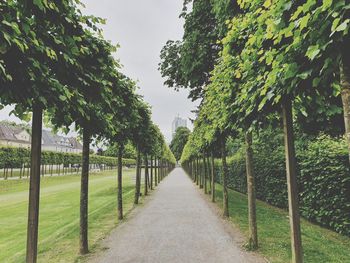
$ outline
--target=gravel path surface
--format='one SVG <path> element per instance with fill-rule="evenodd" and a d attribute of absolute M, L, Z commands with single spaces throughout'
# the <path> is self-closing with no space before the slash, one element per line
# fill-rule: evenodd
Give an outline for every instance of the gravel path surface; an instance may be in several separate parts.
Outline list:
<path fill-rule="evenodd" d="M 181 168 L 176 168 L 160 185 L 143 207 L 125 223 L 116 229 L 105 241 L 106 250 L 91 260 L 90 263 L 137 263 L 141 262 L 154 263 L 181 263 L 206 262 L 214 263 L 229 262 L 236 263 L 245 262 L 252 263 L 266 262 L 255 254 L 244 251 L 232 232 L 227 230 L 223 221 L 213 210 Z"/>

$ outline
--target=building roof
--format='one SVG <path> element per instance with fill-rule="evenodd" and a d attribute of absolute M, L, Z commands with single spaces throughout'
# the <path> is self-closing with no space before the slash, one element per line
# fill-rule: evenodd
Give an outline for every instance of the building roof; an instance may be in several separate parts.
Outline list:
<path fill-rule="evenodd" d="M 80 142 L 76 138 L 72 137 L 69 138 L 67 137 L 57 135 L 47 130 L 42 130 L 42 144 L 45 148 L 45 146 L 50 146 L 63 148 L 74 149 L 82 150 L 82 146 Z M 0 122 L 0 140 L 17 142 L 20 143 L 25 143 L 29 144 L 31 140 L 27 141 L 23 140 L 17 138 L 16 135 L 20 134 L 20 133 L 25 131 L 25 129 L 19 126 L 9 124 Z M 31 137 L 28 132 L 29 138 Z"/>
<path fill-rule="evenodd" d="M 42 140 L 43 146 L 58 146 L 62 148 L 69 148 L 82 150 L 82 146 L 80 143 L 76 138 L 72 137 L 68 138 L 68 137 L 61 136 L 56 134 L 54 134 L 50 131 L 46 130 L 43 130 L 42 133 Z"/>
<path fill-rule="evenodd" d="M 73 137 L 69 137 L 71 138 L 68 138 L 74 149 L 77 149 L 82 150 L 83 148 L 82 144 L 75 138 Z"/>
<path fill-rule="evenodd" d="M 26 130 L 23 129 L 23 128 L 9 124 L 5 123 L 0 123 L 0 140 L 13 141 L 21 142 L 22 143 L 28 143 L 31 141 L 19 140 L 16 136 L 16 135 Z"/>

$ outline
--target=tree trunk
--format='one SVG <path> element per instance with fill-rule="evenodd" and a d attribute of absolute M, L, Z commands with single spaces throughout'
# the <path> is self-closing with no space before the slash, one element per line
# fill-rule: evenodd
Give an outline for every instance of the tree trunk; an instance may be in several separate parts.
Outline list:
<path fill-rule="evenodd" d="M 215 171 L 214 160 L 214 156 L 212 152 L 211 157 L 211 198 L 212 202 L 215 202 Z"/>
<path fill-rule="evenodd" d="M 292 109 L 291 101 L 288 99 L 286 99 L 283 104 L 283 115 L 284 137 L 285 148 L 286 164 L 287 177 L 288 191 L 289 215 L 291 232 L 292 260 L 293 263 L 303 263 L 303 257 L 301 237 L 300 223 L 300 219 L 298 201 L 297 177 L 296 166 L 296 162 L 293 130 Z"/>
<path fill-rule="evenodd" d="M 141 168 L 141 154 L 139 149 L 137 149 L 137 161 L 136 174 L 136 178 L 135 191 L 134 204 L 138 204 L 139 201 L 140 191 Z"/>
<path fill-rule="evenodd" d="M 246 164 L 247 184 L 248 206 L 249 233 L 249 247 L 254 250 L 258 248 L 257 223 L 256 218 L 256 205 L 255 182 L 255 178 L 253 166 L 253 160 L 252 137 L 252 132 L 247 132 L 245 137 L 246 143 Z"/>
<path fill-rule="evenodd" d="M 222 171 L 223 197 L 223 216 L 225 217 L 229 217 L 228 202 L 228 195 L 227 184 L 228 168 L 226 160 L 226 138 L 224 138 L 223 140 L 222 138 L 221 152 L 223 172 Z"/>
<path fill-rule="evenodd" d="M 161 163 L 160 159 L 158 159 L 158 185 L 160 183 L 161 171 L 160 169 Z"/>
<path fill-rule="evenodd" d="M 148 194 L 148 183 L 149 185 L 148 180 L 149 175 L 148 164 L 148 159 L 146 154 L 144 159 L 145 163 L 145 169 L 144 184 L 144 193 L 146 197 Z"/>
<path fill-rule="evenodd" d="M 211 195 L 211 188 L 212 190 L 211 183 L 211 179 L 210 164 L 210 158 L 208 153 L 206 159 L 207 168 L 207 172 L 208 188 L 208 194 Z"/>
<path fill-rule="evenodd" d="M 150 189 L 153 190 L 153 158 L 151 155 L 150 164 Z"/>
<path fill-rule="evenodd" d="M 340 67 L 340 71 L 341 91 L 341 95 L 343 106 L 343 111 L 345 127 L 345 134 L 346 136 L 349 153 L 349 163 L 350 161 L 350 51 L 348 51 L 349 47 L 350 46 L 346 46 L 345 51 L 343 51 L 342 57 L 342 61 Z"/>
<path fill-rule="evenodd" d="M 123 209 L 122 190 L 122 162 L 123 150 L 123 146 L 120 145 L 118 151 L 118 172 L 117 170 L 118 176 L 118 219 L 121 220 L 123 219 Z"/>
<path fill-rule="evenodd" d="M 154 166 L 155 164 L 154 169 L 155 179 L 154 177 L 155 186 L 159 185 L 158 184 L 158 173 L 157 175 L 158 169 L 157 158 L 155 158 Z"/>
<path fill-rule="evenodd" d="M 30 188 L 29 191 L 28 220 L 27 235 L 27 240 L 26 263 L 35 263 L 37 260 L 38 227 L 39 211 L 40 185 L 40 175 L 41 153 L 42 129 L 42 107 L 35 105 L 33 106 L 32 129 L 31 154 Z"/>
<path fill-rule="evenodd" d="M 80 253 L 83 255 L 88 253 L 88 196 L 88 192 L 89 170 L 89 157 L 90 135 L 89 130 L 85 127 L 83 130 L 83 141 L 82 164 L 81 182 L 80 205 Z"/>
<path fill-rule="evenodd" d="M 192 163 L 192 167 L 193 181 L 195 184 L 196 180 L 196 176 L 195 161 L 193 160 L 190 162 Z"/>
<path fill-rule="evenodd" d="M 198 158 L 195 159 L 196 165 L 196 184 L 198 187 L 200 179 L 199 171 L 199 167 Z"/>
<path fill-rule="evenodd" d="M 207 167 L 206 158 L 204 154 L 203 157 L 203 177 L 204 193 L 206 194 L 208 193 L 207 184 Z"/>

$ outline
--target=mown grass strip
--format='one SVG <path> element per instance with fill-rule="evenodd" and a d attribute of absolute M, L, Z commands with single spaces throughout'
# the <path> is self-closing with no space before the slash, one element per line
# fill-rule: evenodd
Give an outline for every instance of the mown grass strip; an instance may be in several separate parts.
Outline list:
<path fill-rule="evenodd" d="M 47 177 L 42 180 L 39 232 L 39 247 L 38 262 L 79 262 L 83 259 L 78 255 L 79 239 L 79 206 L 80 184 L 80 176 L 71 176 L 53 177 Z M 0 191 L 0 212 L 0 262 L 25 262 L 25 256 L 26 232 L 28 195 L 28 180 L 22 180 L 20 181 L 0 181 L 0 189 L 7 189 L 4 191 Z M 116 170 L 96 174 L 92 174 L 90 178 L 89 207 L 89 244 L 92 251 L 97 249 L 99 241 L 104 237 L 118 224 L 117 213 Z M 136 170 L 125 170 L 123 182 L 124 196 L 124 210 L 126 214 L 133 208 L 134 186 L 134 181 L 133 176 Z"/>
<path fill-rule="evenodd" d="M 261 201 L 257 201 L 257 216 L 258 226 L 259 248 L 258 252 L 265 256 L 270 262 L 279 263 L 283 263 L 290 262 L 291 258 L 290 233 L 288 212 L 269 205 Z M 302 219 L 301 221 L 302 227 L 302 238 L 304 254 L 304 262 L 311 263 L 339 263 L 350 262 L 350 238 L 321 227 Z M 247 196 L 229 189 L 229 205 L 230 219 L 232 223 L 239 227 L 239 228 L 246 237 L 248 236 L 248 219 Z M 216 185 L 217 193 L 216 204 L 222 209 L 222 189 L 221 185 Z"/>

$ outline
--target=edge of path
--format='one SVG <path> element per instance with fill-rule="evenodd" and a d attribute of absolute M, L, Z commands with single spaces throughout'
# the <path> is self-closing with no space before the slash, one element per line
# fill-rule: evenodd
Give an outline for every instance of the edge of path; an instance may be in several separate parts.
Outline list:
<path fill-rule="evenodd" d="M 91 253 L 87 255 L 80 258 L 81 262 L 88 263 L 94 263 L 98 261 L 105 252 L 105 251 L 109 249 L 108 245 L 109 241 L 114 234 L 122 229 L 128 222 L 130 220 L 138 215 L 149 203 L 154 197 L 156 193 L 164 182 L 168 179 L 167 175 L 154 189 L 147 196 L 143 196 L 142 201 L 138 205 L 134 205 L 130 212 L 125 214 L 124 219 L 119 223 L 104 237 L 98 242 L 96 246 L 91 249 Z M 194 186 L 195 190 L 199 196 L 203 199 L 208 207 L 213 213 L 222 223 L 224 229 L 228 234 L 233 242 L 244 252 L 249 254 L 253 258 L 254 258 L 259 262 L 263 261 L 268 263 L 271 262 L 267 259 L 257 251 L 252 251 L 248 250 L 244 247 L 246 240 L 244 235 L 235 223 L 228 218 L 224 218 L 222 215 L 222 210 L 217 203 L 212 202 L 209 195 L 204 194 L 204 192 L 195 185 Z M 185 170 L 183 170 L 186 176 L 189 177 Z M 194 184 L 190 177 L 191 184 Z"/>
<path fill-rule="evenodd" d="M 158 187 L 154 186 L 153 190 L 149 191 L 146 197 L 142 192 L 142 199 L 139 199 L 139 204 L 135 205 L 135 203 L 132 208 L 129 212 L 125 213 L 123 220 L 117 223 L 117 224 L 107 235 L 100 239 L 94 247 L 90 248 L 90 253 L 86 255 L 79 257 L 77 262 L 92 263 L 99 259 L 104 252 L 110 248 L 107 245 L 108 241 L 114 233 L 120 230 L 130 220 L 139 214 L 144 207 L 153 199 L 156 192 L 158 191 L 164 180 L 165 180 L 169 177 L 165 177 L 162 181 L 158 183 Z"/>
<path fill-rule="evenodd" d="M 229 234 L 233 242 L 237 244 L 241 250 L 245 252 L 250 254 L 250 255 L 258 260 L 262 260 L 268 263 L 270 263 L 270 261 L 257 251 L 249 250 L 247 250 L 244 246 L 246 242 L 246 238 L 242 232 L 236 224 L 228 218 L 224 218 L 222 209 L 220 208 L 218 204 L 211 201 L 210 195 L 205 194 L 201 189 L 195 185 L 195 189 L 199 194 L 205 201 L 207 205 L 210 209 L 218 218 L 222 223 L 226 232 Z M 187 177 L 189 175 L 184 171 Z M 194 184 L 192 180 L 190 181 Z"/>

